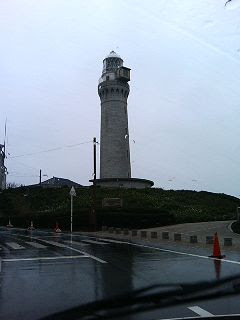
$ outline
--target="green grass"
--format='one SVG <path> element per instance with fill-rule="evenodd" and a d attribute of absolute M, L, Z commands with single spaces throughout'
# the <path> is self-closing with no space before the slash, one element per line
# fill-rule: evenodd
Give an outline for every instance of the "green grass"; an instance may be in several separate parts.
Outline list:
<path fill-rule="evenodd" d="M 234 219 L 237 206 L 240 206 L 240 199 L 224 194 L 218 194 L 202 191 L 201 192 L 182 190 L 165 190 L 156 188 L 139 190 L 135 189 L 105 189 L 97 188 L 97 205 L 98 225 L 102 224 L 123 227 L 147 227 L 178 223 L 208 221 Z M 44 226 L 50 223 L 54 224 L 55 219 L 62 221 L 63 225 L 67 225 L 70 208 L 69 188 L 46 189 L 21 187 L 22 188 L 8 189 L 0 193 L 0 223 L 5 223 L 8 217 L 15 220 L 18 225 L 29 220 L 34 218 L 40 225 Z M 77 195 L 74 199 L 74 215 L 75 221 L 81 227 L 88 223 L 88 215 L 91 205 L 91 188 L 76 188 Z M 118 197 L 123 199 L 123 208 L 119 209 L 101 209 L 102 199 L 109 197 L 115 198 Z"/>

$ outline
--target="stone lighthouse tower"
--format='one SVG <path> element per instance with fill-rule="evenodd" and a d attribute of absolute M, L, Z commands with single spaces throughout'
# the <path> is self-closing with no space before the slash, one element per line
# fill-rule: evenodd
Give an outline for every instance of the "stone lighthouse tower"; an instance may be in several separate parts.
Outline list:
<path fill-rule="evenodd" d="M 130 90 L 129 84 L 130 78 L 130 69 L 123 66 L 123 59 L 113 51 L 111 51 L 109 55 L 103 60 L 103 69 L 98 86 L 98 92 L 101 102 L 101 129 L 100 152 L 100 179 L 96 179 L 96 184 L 103 187 L 147 188 L 152 186 L 153 182 L 149 180 L 135 178 L 131 178 L 130 150 L 129 145 L 128 113 L 127 106 L 127 101 Z"/>

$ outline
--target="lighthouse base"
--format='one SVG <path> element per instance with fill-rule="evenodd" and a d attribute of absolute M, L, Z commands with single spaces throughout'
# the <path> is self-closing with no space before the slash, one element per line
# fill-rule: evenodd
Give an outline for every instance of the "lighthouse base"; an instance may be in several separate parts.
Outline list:
<path fill-rule="evenodd" d="M 135 188 L 136 189 L 140 189 L 151 188 L 154 184 L 154 182 L 150 180 L 137 178 L 104 178 L 100 179 L 96 179 L 96 186 L 104 188 L 124 188 L 131 189 Z M 91 182 L 93 182 L 93 180 L 88 180 Z"/>

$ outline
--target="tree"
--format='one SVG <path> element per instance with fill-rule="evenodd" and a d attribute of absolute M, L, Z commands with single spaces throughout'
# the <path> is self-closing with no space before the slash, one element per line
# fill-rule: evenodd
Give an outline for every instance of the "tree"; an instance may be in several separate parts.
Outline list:
<path fill-rule="evenodd" d="M 8 182 L 6 186 L 7 189 L 17 188 L 21 186 L 24 186 L 17 183 L 13 182 Z"/>

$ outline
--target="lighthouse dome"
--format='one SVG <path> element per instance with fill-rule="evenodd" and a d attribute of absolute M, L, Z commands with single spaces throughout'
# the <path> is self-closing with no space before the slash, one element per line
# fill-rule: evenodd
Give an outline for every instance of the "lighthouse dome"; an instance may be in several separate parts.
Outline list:
<path fill-rule="evenodd" d="M 107 73 L 111 73 L 116 71 L 119 67 L 123 66 L 123 61 L 121 57 L 114 51 L 111 51 L 106 57 L 103 61 L 103 74 Z"/>
<path fill-rule="evenodd" d="M 106 57 L 105 59 L 108 58 L 117 58 L 121 59 L 121 58 L 116 52 L 112 50 Z"/>

